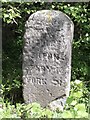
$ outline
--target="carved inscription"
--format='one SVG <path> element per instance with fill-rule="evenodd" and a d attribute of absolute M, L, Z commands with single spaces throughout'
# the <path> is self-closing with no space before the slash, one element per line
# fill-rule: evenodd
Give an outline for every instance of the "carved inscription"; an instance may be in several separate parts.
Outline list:
<path fill-rule="evenodd" d="M 33 77 L 29 79 L 29 82 L 32 84 L 44 85 L 48 83 L 45 82 L 47 81 L 46 78 L 42 78 L 36 77 L 37 78 Z"/>
<path fill-rule="evenodd" d="M 39 85 L 44 85 L 48 84 L 47 81 L 47 79 L 45 78 L 35 77 L 30 78 L 28 80 L 28 84 L 30 81 L 30 83 L 34 85 L 34 84 Z M 48 85 L 61 86 L 62 85 L 62 81 L 57 79 L 58 78 L 53 77 L 51 83 Z"/>

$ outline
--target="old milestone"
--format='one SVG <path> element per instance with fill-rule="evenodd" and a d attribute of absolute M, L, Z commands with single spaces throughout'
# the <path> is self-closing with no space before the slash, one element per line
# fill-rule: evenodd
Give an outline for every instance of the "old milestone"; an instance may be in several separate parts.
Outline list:
<path fill-rule="evenodd" d="M 40 10 L 42 11 L 38 11 L 30 16 L 25 25 L 24 43 L 23 54 L 23 67 L 22 65 L 23 73 L 23 96 L 26 103 L 30 103 L 34 102 L 41 103 L 39 104 L 43 107 L 49 106 L 52 110 L 58 108 L 63 109 L 64 106 L 67 98 L 69 95 L 70 87 L 71 67 L 71 51 L 73 36 L 73 23 L 69 17 L 63 13 L 59 11 L 51 10 Z"/>

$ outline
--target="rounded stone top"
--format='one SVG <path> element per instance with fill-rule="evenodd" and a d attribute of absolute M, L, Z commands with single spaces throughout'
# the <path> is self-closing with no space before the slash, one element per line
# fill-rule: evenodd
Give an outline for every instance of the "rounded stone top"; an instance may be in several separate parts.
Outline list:
<path fill-rule="evenodd" d="M 41 10 L 39 11 L 38 11 L 34 13 L 29 17 L 31 18 L 36 17 L 36 18 L 40 16 L 41 17 L 48 18 L 46 19 L 50 18 L 54 19 L 52 18 L 58 18 L 63 20 L 63 18 L 65 18 L 69 20 L 70 21 L 72 20 L 64 13 L 60 11 L 54 10 Z"/>
<path fill-rule="evenodd" d="M 41 27 L 46 26 L 53 26 L 56 30 L 58 27 L 56 26 L 59 26 L 59 28 L 63 26 L 64 24 L 65 28 L 67 26 L 71 26 L 72 31 L 73 31 L 74 25 L 71 19 L 64 13 L 60 11 L 54 10 L 42 10 L 38 11 L 32 14 L 27 21 L 25 25 L 26 29 L 27 28 L 31 27 L 37 24 L 39 27 L 39 29 L 41 25 Z"/>

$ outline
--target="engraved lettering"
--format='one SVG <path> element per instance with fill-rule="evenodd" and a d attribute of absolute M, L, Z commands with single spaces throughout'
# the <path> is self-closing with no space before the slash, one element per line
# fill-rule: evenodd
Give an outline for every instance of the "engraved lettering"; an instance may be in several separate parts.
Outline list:
<path fill-rule="evenodd" d="M 36 77 L 37 78 L 33 77 L 31 78 L 29 79 L 31 80 L 27 80 L 31 82 L 29 83 L 40 85 L 48 84 L 47 83 L 46 81 L 48 80 L 46 78 L 42 78 Z"/>

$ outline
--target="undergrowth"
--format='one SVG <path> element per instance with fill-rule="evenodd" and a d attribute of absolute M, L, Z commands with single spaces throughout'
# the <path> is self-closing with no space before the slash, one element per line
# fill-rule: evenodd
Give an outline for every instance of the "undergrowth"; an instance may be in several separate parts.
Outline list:
<path fill-rule="evenodd" d="M 47 108 L 43 108 L 39 105 L 41 104 L 35 103 L 35 102 L 31 104 L 27 104 L 23 103 L 24 104 L 16 103 L 16 105 L 11 105 L 10 102 L 4 102 L 3 98 L 0 99 L 0 106 L 1 104 L 0 113 L 0 118 L 24 118 L 22 119 L 27 118 L 88 118 L 88 100 L 87 96 L 85 99 L 85 95 L 89 96 L 88 95 L 88 91 L 85 87 L 82 81 L 77 80 L 73 82 L 71 82 L 71 88 L 70 95 L 67 100 L 66 104 L 63 111 L 61 111 L 58 109 L 55 111 L 53 111 Z"/>

